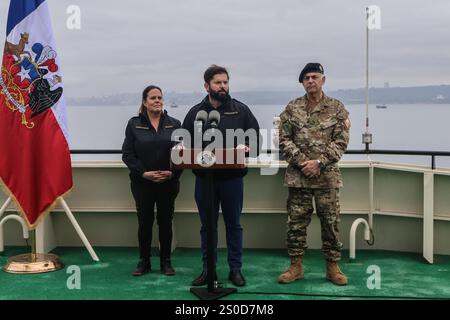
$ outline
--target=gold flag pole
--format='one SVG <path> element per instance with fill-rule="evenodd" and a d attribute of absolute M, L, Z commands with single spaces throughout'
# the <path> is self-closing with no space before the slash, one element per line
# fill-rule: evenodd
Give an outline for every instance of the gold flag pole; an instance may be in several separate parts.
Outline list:
<path fill-rule="evenodd" d="M 37 261 L 36 256 L 36 234 L 35 230 L 32 230 L 30 236 L 31 234 L 31 262 L 34 263 Z"/>
<path fill-rule="evenodd" d="M 37 253 L 36 246 L 36 234 L 35 230 L 30 230 L 31 244 L 31 253 L 14 256 L 8 259 L 8 263 L 4 266 L 3 270 L 8 273 L 25 274 L 29 274 L 44 273 L 58 270 L 64 267 L 64 265 L 59 259 L 57 255 L 53 254 L 49 254 Z"/>

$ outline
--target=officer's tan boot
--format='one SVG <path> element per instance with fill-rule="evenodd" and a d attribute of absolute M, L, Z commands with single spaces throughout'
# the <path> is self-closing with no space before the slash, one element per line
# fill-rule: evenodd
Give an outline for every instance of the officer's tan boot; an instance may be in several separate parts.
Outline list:
<path fill-rule="evenodd" d="M 291 256 L 291 263 L 287 271 L 281 274 L 278 278 L 278 282 L 284 284 L 290 283 L 296 280 L 305 278 L 304 277 L 304 272 L 302 264 L 302 256 Z"/>
<path fill-rule="evenodd" d="M 327 261 L 326 266 L 327 271 L 326 272 L 326 279 L 330 281 L 334 284 L 342 286 L 347 285 L 348 281 L 346 276 L 343 274 L 338 265 L 337 262 L 329 261 Z"/>

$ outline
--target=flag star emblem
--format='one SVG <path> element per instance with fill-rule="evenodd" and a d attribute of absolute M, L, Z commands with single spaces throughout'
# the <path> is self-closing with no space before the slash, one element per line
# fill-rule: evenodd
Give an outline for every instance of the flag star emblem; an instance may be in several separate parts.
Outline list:
<path fill-rule="evenodd" d="M 16 75 L 20 76 L 21 80 L 22 83 L 25 79 L 31 80 L 31 78 L 29 74 L 31 70 L 29 69 L 25 69 L 22 65 L 21 67 L 21 71 Z"/>

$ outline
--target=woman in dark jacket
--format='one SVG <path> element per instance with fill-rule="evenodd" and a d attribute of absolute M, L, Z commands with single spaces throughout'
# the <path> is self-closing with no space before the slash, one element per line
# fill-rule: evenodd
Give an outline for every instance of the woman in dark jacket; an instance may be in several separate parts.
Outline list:
<path fill-rule="evenodd" d="M 136 205 L 139 226 L 138 231 L 140 258 L 133 276 L 139 276 L 151 271 L 151 265 L 150 258 L 151 254 L 152 228 L 154 220 L 154 208 L 156 203 L 157 211 L 156 215 L 159 228 L 160 262 L 161 273 L 168 275 L 174 275 L 176 271 L 172 268 L 171 261 L 172 223 L 175 199 L 179 191 L 179 178 L 182 171 L 171 171 L 170 166 L 170 158 L 171 148 L 175 145 L 171 140 L 172 132 L 181 126 L 180 121 L 169 116 L 163 108 L 163 97 L 161 88 L 152 85 L 147 87 L 143 92 L 139 115 L 130 119 L 126 129 L 125 139 L 122 148 L 122 158 L 130 171 L 131 189 Z"/>

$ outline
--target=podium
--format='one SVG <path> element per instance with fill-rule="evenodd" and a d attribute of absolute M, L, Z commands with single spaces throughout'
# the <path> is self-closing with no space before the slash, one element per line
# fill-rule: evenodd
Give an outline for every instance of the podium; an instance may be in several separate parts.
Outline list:
<path fill-rule="evenodd" d="M 214 169 L 243 169 L 246 167 L 245 162 L 245 151 L 242 149 L 216 149 L 211 151 L 199 149 L 172 149 L 172 169 L 205 170 L 206 188 L 204 196 L 207 202 L 203 204 L 207 213 L 206 228 L 207 226 L 207 288 L 191 288 L 190 291 L 202 300 L 215 300 L 230 294 L 237 292 L 237 288 L 219 288 L 214 280 L 215 270 L 216 270 L 214 258 L 214 235 L 213 222 L 214 202 L 215 202 L 213 189 L 214 183 Z"/>
<path fill-rule="evenodd" d="M 199 149 L 177 149 L 173 148 L 171 156 L 171 165 L 173 169 L 186 169 L 199 170 L 222 169 L 243 169 L 246 167 L 245 160 L 245 151 L 242 149 L 216 149 L 211 151 Z"/>

